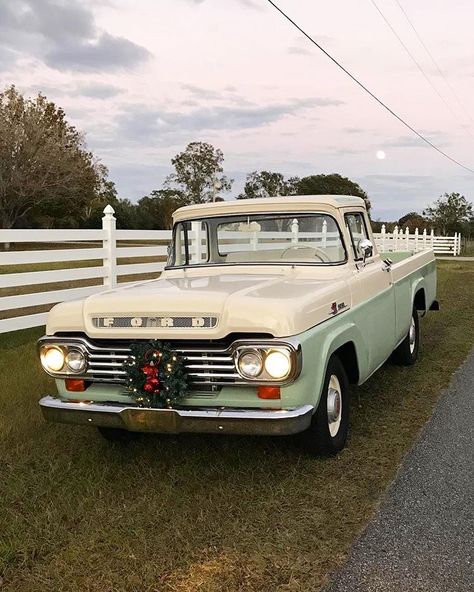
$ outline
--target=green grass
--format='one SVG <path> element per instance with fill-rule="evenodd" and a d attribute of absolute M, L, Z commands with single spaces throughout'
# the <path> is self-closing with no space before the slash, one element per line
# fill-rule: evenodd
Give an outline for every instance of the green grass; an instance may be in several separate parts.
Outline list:
<path fill-rule="evenodd" d="M 350 444 L 337 458 L 315 459 L 305 455 L 295 439 L 244 438 L 191 435 L 175 437 L 147 436 L 127 448 L 109 445 L 92 430 L 83 427 L 47 424 L 42 420 L 37 404 L 39 397 L 53 390 L 53 383 L 39 370 L 34 343 L 38 330 L 3 336 L 0 348 L 0 575 L 2 592 L 146 592 L 317 591 L 344 558 L 352 542 L 370 518 L 404 456 L 430 414 L 440 392 L 472 347 L 474 336 L 474 264 L 458 262 L 438 262 L 442 311 L 430 314 L 421 322 L 423 345 L 419 362 L 413 369 L 386 365 L 365 385 L 354 392 Z"/>

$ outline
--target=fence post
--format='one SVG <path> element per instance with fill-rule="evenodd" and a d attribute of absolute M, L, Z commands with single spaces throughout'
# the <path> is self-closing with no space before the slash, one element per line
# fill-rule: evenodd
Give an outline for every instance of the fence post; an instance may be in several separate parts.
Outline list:
<path fill-rule="evenodd" d="M 326 219 L 323 220 L 322 229 L 322 248 L 326 248 L 327 244 L 327 223 Z"/>
<path fill-rule="evenodd" d="M 461 234 L 459 231 L 458 236 L 458 253 L 456 254 L 460 255 L 461 253 Z"/>
<path fill-rule="evenodd" d="M 191 252 L 195 254 L 197 263 L 201 262 L 203 253 L 202 244 L 203 235 L 202 230 L 202 225 L 201 221 L 191 221 L 191 227 L 194 239 L 195 240 L 190 243 L 195 247 L 191 249 Z"/>
<path fill-rule="evenodd" d="M 298 243 L 299 225 L 298 219 L 294 218 L 291 224 L 292 239 L 291 237 L 291 241 L 293 245 Z"/>
<path fill-rule="evenodd" d="M 382 224 L 381 231 L 381 235 L 382 240 L 381 243 L 381 248 L 382 252 L 385 252 L 385 245 L 386 233 L 386 229 L 385 224 Z"/>
<path fill-rule="evenodd" d="M 418 228 L 415 228 L 415 252 L 419 251 L 418 250 L 418 248 L 419 232 Z"/>
<path fill-rule="evenodd" d="M 251 232 L 250 241 L 251 250 L 256 251 L 258 246 L 258 232 L 259 231 L 255 230 Z"/>
<path fill-rule="evenodd" d="M 393 238 L 394 246 L 393 244 L 394 250 L 395 251 L 397 251 L 398 247 L 398 225 L 396 225 L 393 231 Z"/>
<path fill-rule="evenodd" d="M 116 219 L 114 215 L 114 210 L 111 205 L 107 205 L 103 211 L 104 215 L 102 219 L 102 226 L 104 233 L 103 242 L 104 254 L 103 265 L 106 272 L 104 276 L 103 282 L 107 287 L 112 288 L 116 287 L 117 283 L 117 269 L 116 246 Z"/>
<path fill-rule="evenodd" d="M 434 230 L 432 227 L 430 235 L 431 243 L 431 248 L 434 249 Z"/>
<path fill-rule="evenodd" d="M 406 248 L 408 252 L 409 250 L 409 230 L 408 225 L 405 230 L 406 242 Z"/>
<path fill-rule="evenodd" d="M 427 233 L 426 226 L 423 231 L 423 249 L 426 249 L 427 241 Z"/>

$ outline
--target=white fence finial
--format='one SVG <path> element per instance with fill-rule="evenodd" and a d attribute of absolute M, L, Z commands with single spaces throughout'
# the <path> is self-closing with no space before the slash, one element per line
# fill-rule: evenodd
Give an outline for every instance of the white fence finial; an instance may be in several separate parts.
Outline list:
<path fill-rule="evenodd" d="M 104 208 L 103 212 L 105 215 L 105 217 L 109 217 L 114 215 L 115 211 L 111 205 L 109 204 Z"/>

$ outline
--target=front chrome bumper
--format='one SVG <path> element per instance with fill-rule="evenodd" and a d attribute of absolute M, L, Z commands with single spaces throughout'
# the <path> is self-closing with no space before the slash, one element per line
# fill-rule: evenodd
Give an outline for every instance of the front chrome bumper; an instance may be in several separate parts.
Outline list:
<path fill-rule="evenodd" d="M 309 426 L 314 409 L 313 405 L 306 405 L 289 410 L 281 410 L 204 408 L 192 409 L 155 409 L 95 403 L 65 401 L 48 396 L 40 400 L 43 416 L 47 421 L 117 428 L 139 432 L 173 433 L 174 434 L 187 432 L 237 434 L 246 435 L 289 435 L 303 431 Z"/>

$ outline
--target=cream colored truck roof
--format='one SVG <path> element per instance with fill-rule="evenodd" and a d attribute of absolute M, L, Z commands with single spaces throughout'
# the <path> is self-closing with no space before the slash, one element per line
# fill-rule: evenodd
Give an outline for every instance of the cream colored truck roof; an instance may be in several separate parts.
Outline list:
<path fill-rule="evenodd" d="M 173 215 L 173 222 L 188 219 L 236 214 L 275 212 L 296 211 L 306 211 L 327 210 L 333 208 L 358 207 L 365 206 L 364 200 L 359 197 L 343 195 L 307 195 L 303 196 L 274 197 L 268 198 L 235 200 L 187 206 L 177 209 Z"/>

